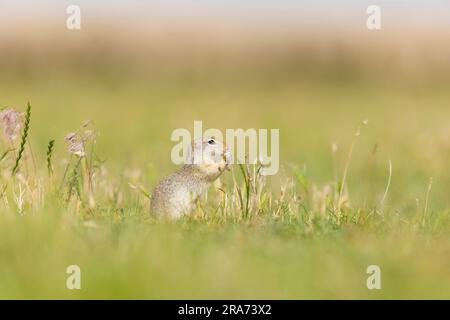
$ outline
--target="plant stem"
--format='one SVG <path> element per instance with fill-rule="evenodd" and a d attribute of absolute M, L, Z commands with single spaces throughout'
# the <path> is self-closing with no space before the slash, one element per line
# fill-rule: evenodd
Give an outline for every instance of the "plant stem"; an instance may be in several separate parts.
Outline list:
<path fill-rule="evenodd" d="M 14 167 L 12 171 L 12 177 L 16 174 L 19 169 L 20 160 L 22 159 L 23 153 L 25 149 L 25 145 L 27 141 L 28 134 L 31 116 L 31 106 L 30 102 L 28 102 L 25 117 L 24 129 L 23 130 L 21 142 L 19 150 Z"/>

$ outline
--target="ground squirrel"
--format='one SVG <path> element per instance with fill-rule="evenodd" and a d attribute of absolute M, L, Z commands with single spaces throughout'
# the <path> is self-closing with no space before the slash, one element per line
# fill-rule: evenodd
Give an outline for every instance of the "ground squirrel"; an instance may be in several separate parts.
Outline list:
<path fill-rule="evenodd" d="M 201 195 L 205 194 L 210 184 L 216 180 L 229 166 L 231 162 L 231 154 L 228 148 L 221 142 L 213 138 L 205 140 L 195 140 L 190 147 L 185 164 L 176 172 L 161 179 L 156 185 L 152 193 L 151 202 L 151 210 L 154 215 L 172 218 L 178 218 L 185 214 L 189 214 L 195 208 L 195 202 Z"/>

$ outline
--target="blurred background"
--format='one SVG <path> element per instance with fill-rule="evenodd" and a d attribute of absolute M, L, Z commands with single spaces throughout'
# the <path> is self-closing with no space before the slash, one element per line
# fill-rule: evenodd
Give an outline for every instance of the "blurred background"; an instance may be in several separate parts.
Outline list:
<path fill-rule="evenodd" d="M 39 210 L 27 209 L 27 191 L 19 178 L 11 184 L 2 174 L 1 184 L 3 206 L 0 212 L 0 297 L 129 298 L 449 298 L 450 243 L 449 239 L 450 139 L 450 2 L 446 0 L 340 0 L 244 0 L 172 0 L 168 1 L 108 0 L 0 0 L 0 107 L 8 106 L 24 111 L 29 100 L 32 105 L 30 136 L 40 175 L 30 193 L 37 200 Z M 291 213 L 258 214 L 242 220 L 239 212 L 229 218 L 208 212 L 207 219 L 188 219 L 172 224 L 154 223 L 150 218 L 148 200 L 127 183 L 150 190 L 155 181 L 176 168 L 170 160 L 172 130 L 179 128 L 193 129 L 193 120 L 203 120 L 203 128 L 280 128 L 280 173 L 269 179 L 270 197 L 283 211 L 286 207 L 283 198 L 301 200 Z M 64 175 L 68 157 L 64 137 L 79 128 L 85 120 L 92 120 L 99 133 L 96 150 L 104 165 L 94 173 L 98 185 L 95 211 L 87 210 L 79 200 L 66 206 L 60 194 L 51 191 Z M 366 117 L 370 121 L 360 129 L 349 165 L 347 180 L 349 221 L 340 225 L 333 223 L 331 206 L 326 209 L 327 193 L 341 178 L 356 129 Z M 73 263 L 82 267 L 82 290 L 67 290 L 65 269 Z M 366 266 L 376 264 L 382 268 L 382 290 L 366 290 Z M 50 139 L 55 139 L 55 180 L 46 179 L 46 149 Z M 381 8 L 381 30 L 367 30 L 367 6 L 375 4 Z M 68 5 L 79 5 L 81 12 L 81 30 L 66 29 Z M 392 180 L 385 203 L 380 204 L 389 177 L 388 161 L 392 161 Z M 294 189 L 279 189 L 289 179 L 300 176 Z M 69 188 L 77 184 L 76 171 L 72 165 Z M 319 203 L 330 215 L 315 215 Z M 223 181 L 232 187 L 231 174 L 223 175 Z M 9 146 L 0 144 L 0 156 Z M 308 188 L 302 187 L 302 181 L 308 181 Z"/>
<path fill-rule="evenodd" d="M 350 191 L 363 195 L 367 189 L 384 191 L 388 161 L 393 160 L 392 199 L 406 205 L 425 193 L 430 175 L 435 179 L 433 206 L 444 209 L 450 182 L 447 168 L 450 154 L 450 4 L 446 1 L 301 1 L 281 0 L 177 1 L 55 1 L 1 0 L 0 7 L 0 103 L 24 110 L 27 100 L 33 104 L 32 138 L 43 165 L 47 140 L 56 139 L 56 151 L 64 155 L 64 135 L 74 130 L 86 119 L 92 119 L 100 133 L 98 149 L 110 169 L 120 174 L 124 168 L 138 168 L 150 174 L 146 186 L 152 186 L 154 178 L 174 169 L 170 159 L 170 133 L 177 128 L 193 129 L 193 120 L 202 120 L 205 128 L 280 128 L 281 175 L 293 164 L 301 166 L 311 180 L 320 183 L 332 180 L 341 169 L 356 128 L 364 118 L 369 118 L 356 147 L 349 177 Z M 381 30 L 373 31 L 366 29 L 367 7 L 375 3 L 381 7 Z M 81 30 L 66 29 L 67 7 L 74 4 L 81 8 Z M 338 147 L 335 165 L 330 148 L 335 143 Z"/>

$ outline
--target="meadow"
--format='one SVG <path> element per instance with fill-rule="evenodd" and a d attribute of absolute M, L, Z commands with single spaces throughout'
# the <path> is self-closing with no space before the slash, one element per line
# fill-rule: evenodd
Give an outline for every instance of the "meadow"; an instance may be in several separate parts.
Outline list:
<path fill-rule="evenodd" d="M 30 100 L 31 112 L 29 131 L 17 172 L 13 169 L 19 155 L 21 135 L 12 141 L 2 135 L 1 183 L 3 192 L 0 207 L 0 298 L 61 298 L 151 298 L 243 298 L 256 299 L 345 298 L 368 299 L 393 298 L 450 298 L 450 209 L 448 200 L 450 140 L 449 78 L 445 75 L 401 72 L 388 66 L 377 71 L 353 68 L 352 57 L 344 54 L 330 65 L 308 64 L 309 54 L 294 63 L 248 66 L 244 63 L 234 66 L 203 62 L 183 68 L 146 66 L 146 72 L 139 72 L 127 65 L 88 56 L 76 57 L 73 69 L 60 70 L 51 63 L 27 65 L 24 61 L 3 63 L 3 73 L 0 80 L 1 104 L 24 113 Z M 177 128 L 192 129 L 193 120 L 202 120 L 208 128 L 280 128 L 281 171 L 277 175 L 265 178 L 258 176 L 255 166 L 235 166 L 221 178 L 221 187 L 212 187 L 208 199 L 192 216 L 176 221 L 158 221 L 151 216 L 148 195 L 158 179 L 176 169 L 170 161 L 170 133 Z M 71 131 L 86 136 L 83 157 L 68 151 L 66 137 Z M 366 286 L 368 265 L 380 265 L 382 289 L 370 291 Z M 81 267 L 81 290 L 68 290 L 66 269 L 70 264 Z M 52 139 L 54 144 L 50 153 L 47 146 Z"/>

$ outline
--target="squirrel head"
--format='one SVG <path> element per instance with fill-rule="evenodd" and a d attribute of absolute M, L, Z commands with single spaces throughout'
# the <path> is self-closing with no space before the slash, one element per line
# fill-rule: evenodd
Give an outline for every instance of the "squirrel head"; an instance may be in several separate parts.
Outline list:
<path fill-rule="evenodd" d="M 213 136 L 212 138 L 201 140 L 194 140 L 190 148 L 188 149 L 188 153 L 186 159 L 186 165 L 193 166 L 197 169 L 209 180 L 215 180 L 224 171 L 229 168 L 232 159 L 230 150 L 226 146 L 225 144 L 217 140 Z"/>

